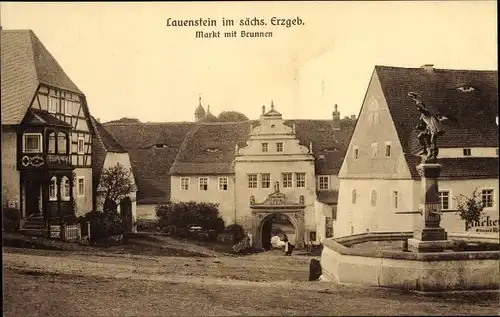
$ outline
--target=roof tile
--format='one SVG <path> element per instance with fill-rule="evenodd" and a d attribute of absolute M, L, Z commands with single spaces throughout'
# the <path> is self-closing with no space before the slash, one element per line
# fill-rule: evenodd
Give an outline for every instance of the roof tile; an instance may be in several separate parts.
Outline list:
<path fill-rule="evenodd" d="M 2 125 L 19 124 L 23 119 L 34 95 L 40 83 L 84 95 L 65 73 L 58 63 L 34 33 L 30 30 L 1 30 L 1 98 L 2 104 L 1 109 L 2 119 Z"/>
<path fill-rule="evenodd" d="M 415 127 L 420 114 L 416 110 L 415 104 L 406 94 L 411 91 L 420 94 L 424 103 L 436 109 L 443 115 L 451 119 L 443 121 L 445 133 L 438 141 L 438 147 L 443 148 L 470 147 L 498 147 L 498 128 L 495 121 L 498 114 L 498 71 L 435 69 L 428 71 L 422 68 L 408 68 L 384 66 L 376 66 L 375 71 L 380 81 L 381 85 L 410 169 L 411 175 L 415 178 L 419 178 L 415 167 L 420 163 L 420 158 L 413 155 L 418 148 L 417 132 Z M 450 176 L 455 173 L 469 173 L 464 170 L 465 166 L 475 168 L 471 165 L 458 166 L 462 164 L 468 164 L 473 161 L 464 161 L 460 159 L 446 159 L 445 161 L 449 166 Z M 477 90 L 466 92 L 456 89 L 464 86 L 472 86 Z M 492 164 L 490 159 L 486 165 Z"/>

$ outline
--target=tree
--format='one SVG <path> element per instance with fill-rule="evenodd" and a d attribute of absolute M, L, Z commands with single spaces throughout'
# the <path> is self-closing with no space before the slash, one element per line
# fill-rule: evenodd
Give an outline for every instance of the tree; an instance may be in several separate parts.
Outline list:
<path fill-rule="evenodd" d="M 484 208 L 481 197 L 477 188 L 476 188 L 472 194 L 472 197 L 468 197 L 464 195 L 457 196 L 455 199 L 457 201 L 458 213 L 460 215 L 461 219 L 465 221 L 465 229 L 467 230 L 472 223 L 480 221 Z"/>
<path fill-rule="evenodd" d="M 129 170 L 119 163 L 118 162 L 115 166 L 103 169 L 99 186 L 99 189 L 104 197 L 104 211 L 117 211 L 117 203 L 126 197 L 132 192 L 136 190 L 135 184 L 133 180 L 131 167 Z"/>
<path fill-rule="evenodd" d="M 207 231 L 213 230 L 216 235 L 224 230 L 224 221 L 219 215 L 218 204 L 201 202 L 188 201 L 190 202 L 171 202 L 156 206 L 156 214 L 159 220 L 159 226 L 163 232 L 171 235 L 183 237 L 188 235 L 190 226 L 200 226 Z"/>
<path fill-rule="evenodd" d="M 217 120 L 223 122 L 233 122 L 248 121 L 249 119 L 242 113 L 234 111 L 223 111 L 218 115 Z"/>
<path fill-rule="evenodd" d="M 134 118 L 123 117 L 117 120 L 113 120 L 105 123 L 137 123 L 141 123 L 140 119 Z"/>

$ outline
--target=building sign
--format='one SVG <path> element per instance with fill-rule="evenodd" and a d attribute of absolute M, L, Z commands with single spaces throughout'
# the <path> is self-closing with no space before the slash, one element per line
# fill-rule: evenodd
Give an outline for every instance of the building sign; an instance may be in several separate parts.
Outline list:
<path fill-rule="evenodd" d="M 470 223 L 466 223 L 466 231 L 475 232 L 499 232 L 499 220 L 492 220 L 490 216 L 486 216 L 484 220 L 474 222 Z"/>

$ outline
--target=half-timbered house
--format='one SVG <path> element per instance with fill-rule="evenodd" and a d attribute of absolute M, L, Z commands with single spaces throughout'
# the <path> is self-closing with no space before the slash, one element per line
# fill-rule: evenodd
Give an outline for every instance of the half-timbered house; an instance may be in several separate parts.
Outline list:
<path fill-rule="evenodd" d="M 92 188 L 92 130 L 89 111 L 84 94 L 67 75 L 33 31 L 29 30 L 1 30 L 1 108 L 2 140 L 2 200 L 5 206 L 19 209 L 23 220 L 28 224 L 40 226 L 55 223 L 82 215 L 92 210 L 93 201 Z"/>

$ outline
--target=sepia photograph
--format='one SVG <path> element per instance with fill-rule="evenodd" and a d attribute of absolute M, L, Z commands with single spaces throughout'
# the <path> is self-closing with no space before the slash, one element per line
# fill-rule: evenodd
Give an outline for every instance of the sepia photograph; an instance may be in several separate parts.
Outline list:
<path fill-rule="evenodd" d="M 499 168 L 497 1 L 304 1 L 0 2 L 3 316 L 118 316 L 423 316 L 499 316 L 500 291 Z"/>

